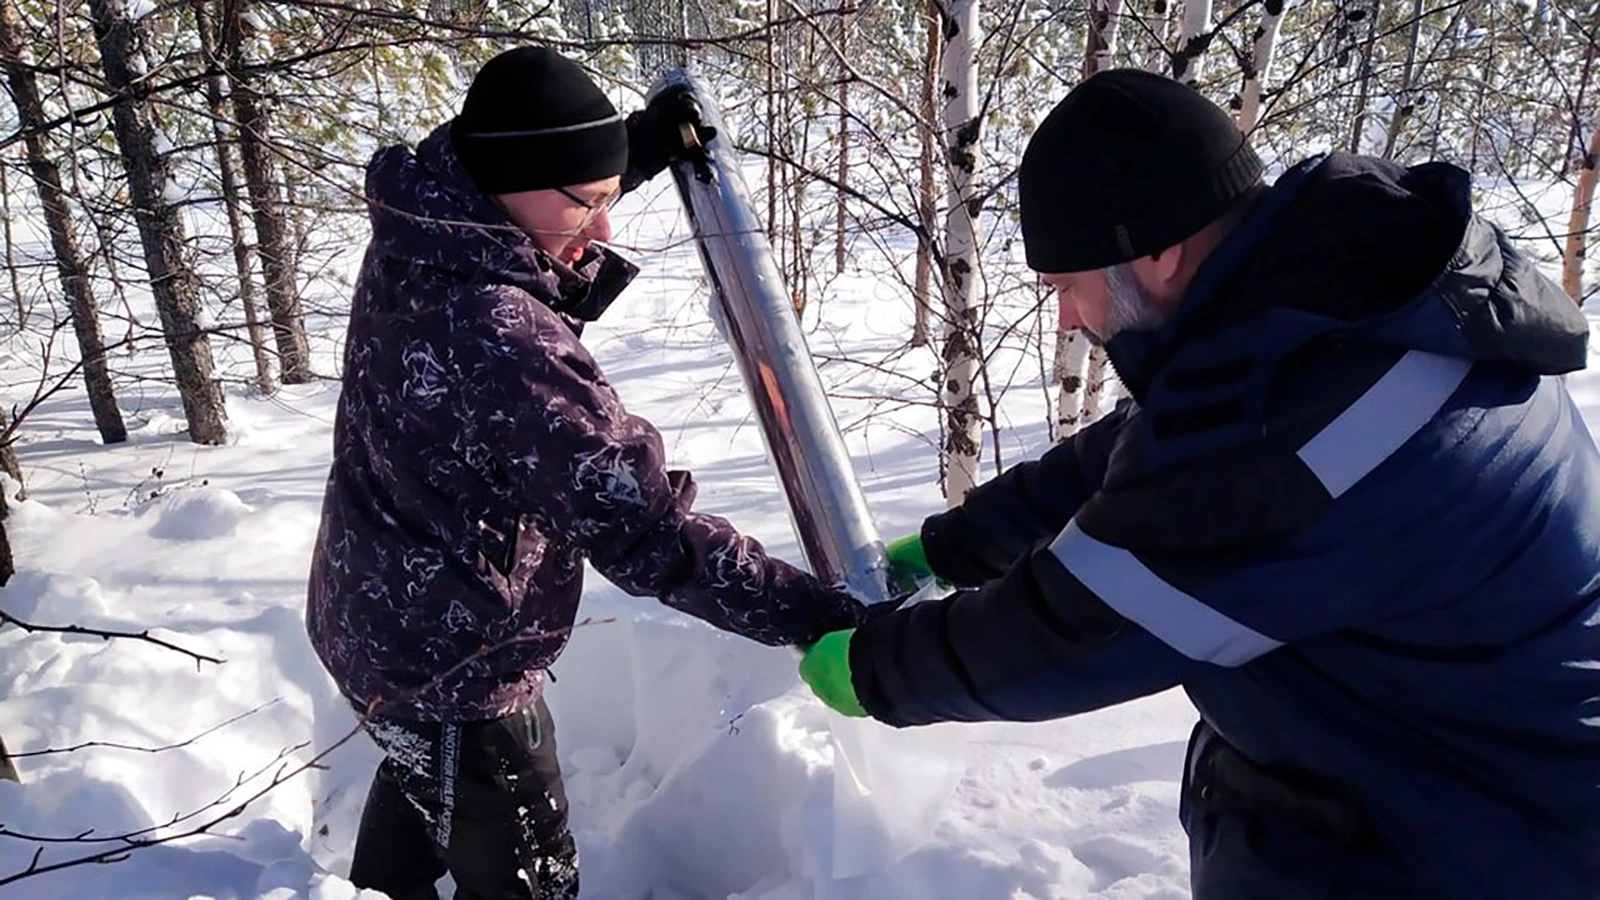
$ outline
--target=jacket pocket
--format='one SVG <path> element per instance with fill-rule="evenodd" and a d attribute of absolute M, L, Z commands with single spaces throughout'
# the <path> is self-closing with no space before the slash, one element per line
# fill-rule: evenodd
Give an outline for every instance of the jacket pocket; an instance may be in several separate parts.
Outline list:
<path fill-rule="evenodd" d="M 478 561 L 480 572 L 486 576 L 497 573 L 504 582 L 509 583 L 517 562 L 522 528 L 521 519 L 502 520 L 492 524 L 487 520 L 481 518 L 478 522 L 479 542 Z"/>
<path fill-rule="evenodd" d="M 1336 898 L 1350 866 L 1359 854 L 1371 847 L 1372 833 L 1358 800 L 1335 784 L 1308 781 L 1258 765 L 1233 747 L 1202 721 L 1191 738 L 1180 799 L 1180 821 L 1190 838 L 1191 870 L 1195 900 L 1328 900 Z"/>

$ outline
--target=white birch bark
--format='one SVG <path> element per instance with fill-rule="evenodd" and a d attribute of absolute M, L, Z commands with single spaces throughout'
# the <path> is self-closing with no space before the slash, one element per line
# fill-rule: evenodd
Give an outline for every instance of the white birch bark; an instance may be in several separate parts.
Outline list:
<path fill-rule="evenodd" d="M 1581 305 L 1583 298 L 1583 267 L 1586 255 L 1587 233 L 1590 226 L 1591 210 L 1597 179 L 1597 164 L 1600 160 L 1600 121 L 1596 121 L 1592 128 L 1590 141 L 1583 159 L 1574 194 L 1573 204 L 1569 220 L 1562 269 L 1562 287 L 1574 301 Z"/>
<path fill-rule="evenodd" d="M 1184 0 L 1172 77 L 1187 84 L 1193 85 L 1203 76 L 1206 50 L 1211 37 L 1210 26 L 1213 5 L 1211 0 Z"/>
<path fill-rule="evenodd" d="M 1088 52 L 1085 57 L 1085 76 L 1113 67 L 1117 45 L 1117 40 L 1124 0 L 1091 0 L 1089 21 Z"/>
<path fill-rule="evenodd" d="M 1070 438 L 1086 424 L 1084 413 L 1088 406 L 1086 386 L 1090 375 L 1091 344 L 1086 335 L 1078 330 L 1060 329 L 1057 334 L 1057 348 L 1054 373 L 1059 386 L 1057 409 L 1051 425 L 1051 438 L 1058 442 Z"/>
<path fill-rule="evenodd" d="M 1262 18 L 1253 37 L 1253 47 L 1241 95 L 1241 105 L 1237 121 L 1240 130 L 1247 133 L 1254 129 L 1260 118 L 1263 79 L 1271 64 L 1284 13 L 1287 5 L 1286 0 L 1265 0 Z"/>
<path fill-rule="evenodd" d="M 1085 335 L 1075 330 L 1058 329 L 1055 373 L 1059 384 L 1057 408 L 1050 433 L 1055 441 L 1066 440 L 1097 418 L 1110 380 L 1109 362 L 1103 349 L 1092 346 Z M 1086 36 L 1084 75 L 1085 79 L 1113 65 L 1117 48 L 1117 33 L 1123 4 L 1121 0 L 1092 0 Z"/>
<path fill-rule="evenodd" d="M 943 355 L 945 374 L 942 397 L 946 419 L 945 456 L 945 490 L 948 504 L 958 506 L 977 481 L 982 422 L 976 390 L 979 377 L 977 269 L 977 212 L 974 208 L 981 122 L 977 56 L 981 43 L 978 0 L 946 0 L 941 4 L 945 41 L 943 63 L 944 97 L 943 122 L 946 159 L 948 211 L 945 222 L 946 265 L 944 275 L 945 325 Z"/>
<path fill-rule="evenodd" d="M 1143 28 L 1158 45 L 1157 52 L 1151 52 L 1144 58 L 1143 67 L 1146 71 L 1159 74 L 1168 74 L 1172 63 L 1167 52 L 1172 22 L 1171 0 L 1153 0 L 1149 8 L 1149 13 L 1133 13 L 1143 21 Z"/>

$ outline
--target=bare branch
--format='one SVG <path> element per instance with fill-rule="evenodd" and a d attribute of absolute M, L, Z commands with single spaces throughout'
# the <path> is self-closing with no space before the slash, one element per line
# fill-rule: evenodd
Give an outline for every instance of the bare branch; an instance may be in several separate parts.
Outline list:
<path fill-rule="evenodd" d="M 27 869 L 0 878 L 0 887 L 38 875 L 82 865 L 111 863 L 125 860 L 135 851 L 210 834 L 214 828 L 236 818 L 276 788 L 307 771 L 324 767 L 324 759 L 348 742 L 387 707 L 401 705 L 409 699 L 433 689 L 465 667 L 500 650 L 523 643 L 569 634 L 577 628 L 616 622 L 614 618 L 597 619 L 590 617 L 564 628 L 520 634 L 494 644 L 484 646 L 424 684 L 389 698 L 375 698 L 359 716 L 356 724 L 333 743 L 296 765 L 281 764 L 285 759 L 310 745 L 307 741 L 280 750 L 272 760 L 250 773 L 240 773 L 234 784 L 207 805 L 189 813 L 175 816 L 163 824 L 108 836 L 94 837 L 92 829 L 69 836 L 45 836 L 23 833 L 0 825 L 0 836 L 39 844 Z M 117 846 L 40 866 L 46 844 L 115 844 Z M 266 784 L 235 801 L 236 792 L 276 768 Z M 161 831 L 199 818 L 204 820 L 180 833 L 156 836 Z"/>
<path fill-rule="evenodd" d="M 0 609 L 0 625 L 12 624 L 30 633 L 51 633 L 81 635 L 98 637 L 104 640 L 119 639 L 140 640 L 190 657 L 195 660 L 197 669 L 202 661 L 221 665 L 223 659 L 187 649 L 151 635 L 148 629 L 138 632 L 97 629 L 74 624 L 58 626 L 33 624 L 22 620 Z"/>
<path fill-rule="evenodd" d="M 105 748 L 153 754 L 187 747 L 208 736 L 280 702 L 282 698 L 275 698 L 267 702 L 230 718 L 199 733 L 181 742 L 154 747 L 150 747 L 102 741 L 89 741 L 66 747 L 20 752 L 7 752 L 7 756 L 12 759 L 19 759 L 42 756 L 72 753 L 91 748 Z"/>

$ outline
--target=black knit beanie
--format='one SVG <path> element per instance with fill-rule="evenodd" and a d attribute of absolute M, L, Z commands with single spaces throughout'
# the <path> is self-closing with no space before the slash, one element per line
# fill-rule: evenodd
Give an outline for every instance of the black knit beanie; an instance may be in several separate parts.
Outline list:
<path fill-rule="evenodd" d="M 547 47 L 527 46 L 502 52 L 485 63 L 473 80 L 459 115 L 451 122 L 451 141 L 459 157 L 482 194 L 500 194 L 581 184 L 623 174 L 628 162 L 628 138 L 623 118 L 602 91 L 577 64 Z"/>
<path fill-rule="evenodd" d="M 1019 171 L 1021 225 L 1028 266 L 1042 273 L 1067 273 L 1103 268 L 1159 252 L 1178 244 L 1220 217 L 1262 177 L 1262 163 L 1229 115 L 1188 85 L 1138 69 L 1114 69 L 1101 72 L 1078 84 L 1050 113 L 1027 144 Z"/>

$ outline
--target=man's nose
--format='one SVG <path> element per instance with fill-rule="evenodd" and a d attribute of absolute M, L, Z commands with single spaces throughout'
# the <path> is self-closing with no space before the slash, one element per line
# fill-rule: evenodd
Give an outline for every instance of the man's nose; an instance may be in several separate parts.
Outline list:
<path fill-rule="evenodd" d="M 581 232 L 582 237 L 588 240 L 605 243 L 611 240 L 613 233 L 609 217 L 609 210 L 604 210 L 599 212 Z"/>

